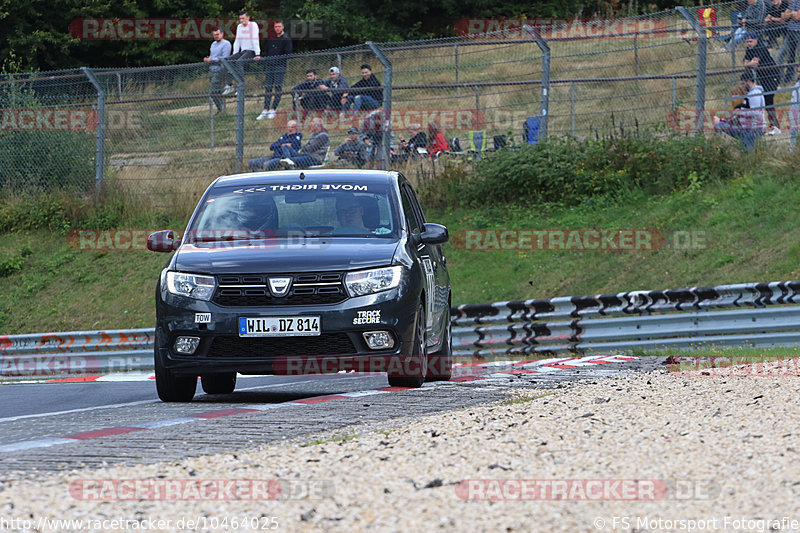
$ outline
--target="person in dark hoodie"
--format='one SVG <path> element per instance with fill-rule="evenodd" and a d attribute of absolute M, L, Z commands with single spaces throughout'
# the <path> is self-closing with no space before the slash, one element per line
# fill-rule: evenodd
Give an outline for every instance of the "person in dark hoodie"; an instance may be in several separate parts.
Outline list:
<path fill-rule="evenodd" d="M 267 44 L 267 51 L 265 81 L 265 98 L 263 111 L 257 116 L 256 120 L 261 120 L 265 118 L 274 119 L 280 101 L 283 82 L 287 67 L 287 60 L 285 56 L 292 53 L 293 45 L 291 40 L 284 30 L 284 25 L 281 20 L 273 21 L 273 34 L 271 31 Z"/>
<path fill-rule="evenodd" d="M 780 72 L 768 49 L 760 40 L 756 33 L 748 33 L 745 38 L 747 49 L 744 58 L 744 67 L 754 69 L 756 74 L 756 84 L 763 87 L 766 108 L 770 127 L 766 135 L 773 135 L 781 133 L 778 122 L 777 114 L 774 107 L 774 91 L 778 90 Z"/>
<path fill-rule="evenodd" d="M 382 106 L 383 100 L 383 90 L 379 82 L 372 72 L 372 67 L 368 64 L 362 64 L 361 69 L 362 79 L 352 85 L 350 93 L 344 93 L 342 100 L 347 102 L 343 104 L 342 112 L 347 112 L 352 104 L 352 111 L 351 116 L 357 114 L 361 109 L 370 110 L 376 109 Z"/>

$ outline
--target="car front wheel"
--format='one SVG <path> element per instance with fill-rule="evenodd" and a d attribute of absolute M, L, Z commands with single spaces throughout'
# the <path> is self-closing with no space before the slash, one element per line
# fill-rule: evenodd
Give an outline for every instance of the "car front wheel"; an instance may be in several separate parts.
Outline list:
<path fill-rule="evenodd" d="M 452 339 L 449 308 L 445 318 L 446 322 L 445 331 L 443 336 L 441 348 L 429 356 L 429 367 L 426 381 L 449 381 L 452 376 L 453 357 L 452 352 Z"/>
<path fill-rule="evenodd" d="M 155 377 L 157 392 L 160 399 L 164 402 L 190 402 L 193 398 L 196 390 L 197 376 L 177 376 L 164 366 L 161 356 L 158 352 L 160 343 L 156 337 L 154 359 Z"/>
<path fill-rule="evenodd" d="M 413 344 L 412 353 L 408 355 L 404 363 L 396 366 L 391 364 L 388 373 L 388 381 L 390 386 L 399 387 L 417 388 L 422 386 L 426 377 L 428 364 L 426 350 L 426 331 L 425 312 L 424 307 L 420 304 L 417 314 Z"/>

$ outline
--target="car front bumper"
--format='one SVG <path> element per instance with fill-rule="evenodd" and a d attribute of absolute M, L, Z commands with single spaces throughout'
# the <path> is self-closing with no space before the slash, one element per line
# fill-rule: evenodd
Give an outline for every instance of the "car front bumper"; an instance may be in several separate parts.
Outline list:
<path fill-rule="evenodd" d="M 349 298 L 337 304 L 258 307 L 228 307 L 162 292 L 157 297 L 156 353 L 164 367 L 178 375 L 193 375 L 228 372 L 247 374 L 273 374 L 292 375 L 326 373 L 350 370 L 369 372 L 386 372 L 389 365 L 408 361 L 414 353 L 413 343 L 415 316 L 420 300 L 401 286 L 397 288 L 371 295 Z M 239 332 L 239 317 L 283 317 L 318 316 L 320 320 L 320 336 L 240 337 Z M 394 341 L 394 347 L 383 350 L 373 350 L 368 347 L 363 332 L 388 331 Z M 175 352 L 175 341 L 180 336 L 199 337 L 199 345 L 192 356 Z M 195 323 L 197 313 L 210 313 L 210 322 Z"/>

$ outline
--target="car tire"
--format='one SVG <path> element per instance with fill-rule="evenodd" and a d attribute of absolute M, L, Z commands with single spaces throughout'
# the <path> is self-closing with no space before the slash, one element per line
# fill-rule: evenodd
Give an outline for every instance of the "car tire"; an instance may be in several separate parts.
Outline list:
<path fill-rule="evenodd" d="M 390 368 L 388 374 L 388 381 L 390 386 L 395 387 L 420 388 L 425 381 L 428 365 L 426 350 L 426 332 L 425 311 L 423 305 L 420 305 L 417 314 L 417 319 L 415 325 L 415 331 L 412 351 L 410 357 L 419 359 L 415 362 L 410 360 L 411 365 L 399 365 L 399 369 Z M 412 365 L 415 368 L 405 368 Z"/>
<path fill-rule="evenodd" d="M 158 352 L 160 344 L 156 335 L 154 359 L 155 378 L 157 391 L 159 398 L 164 402 L 190 402 L 193 398 L 196 390 L 197 376 L 177 376 L 164 366 L 162 359 Z"/>
<path fill-rule="evenodd" d="M 428 375 L 425 380 L 429 382 L 440 381 L 449 381 L 452 376 L 453 357 L 452 352 L 452 338 L 449 308 L 445 318 L 446 325 L 441 348 L 428 356 Z"/>
<path fill-rule="evenodd" d="M 229 372 L 231 373 L 211 374 L 206 374 L 201 376 L 201 384 L 203 391 L 207 394 L 230 394 L 235 390 L 237 376 L 235 372 Z"/>

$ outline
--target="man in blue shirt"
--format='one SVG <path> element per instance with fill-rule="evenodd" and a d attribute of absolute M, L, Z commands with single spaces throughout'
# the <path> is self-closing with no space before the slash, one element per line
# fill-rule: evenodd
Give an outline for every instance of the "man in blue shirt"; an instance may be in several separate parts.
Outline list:
<path fill-rule="evenodd" d="M 291 120 L 287 122 L 287 132 L 269 147 L 274 152 L 271 157 L 256 158 L 248 161 L 248 165 L 252 172 L 265 169 L 267 164 L 270 160 L 279 160 L 285 156 L 282 153 L 285 146 L 297 151 L 301 149 L 302 133 L 298 132 L 297 124 L 297 120 Z"/>
<path fill-rule="evenodd" d="M 217 113 L 222 113 L 225 109 L 225 104 L 224 100 L 220 95 L 225 84 L 226 75 L 224 67 L 220 63 L 221 59 L 231 56 L 232 47 L 231 43 L 223 38 L 223 32 L 220 28 L 216 27 L 212 31 L 213 41 L 210 47 L 210 55 L 204 58 L 204 62 L 212 64 L 209 68 L 210 91 L 212 95 L 212 99 L 217 108 Z"/>

